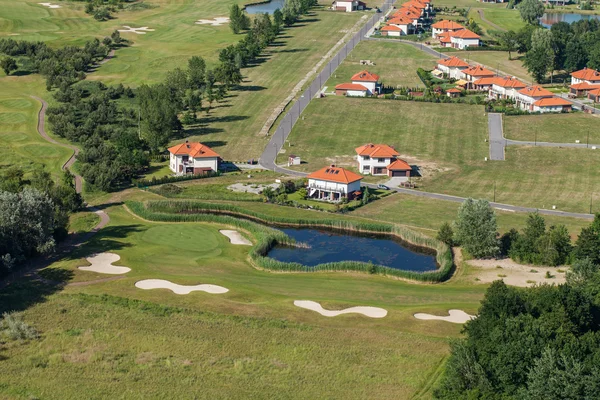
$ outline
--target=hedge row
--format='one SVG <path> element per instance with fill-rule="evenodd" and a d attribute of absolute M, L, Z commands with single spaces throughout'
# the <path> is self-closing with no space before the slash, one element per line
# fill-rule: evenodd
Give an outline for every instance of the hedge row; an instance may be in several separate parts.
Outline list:
<path fill-rule="evenodd" d="M 250 256 L 259 267 L 275 271 L 304 272 L 331 271 L 353 271 L 397 277 L 426 282 L 440 282 L 449 279 L 453 271 L 453 258 L 451 249 L 443 243 L 410 230 L 393 224 L 379 223 L 363 223 L 345 220 L 331 220 L 323 219 L 315 220 L 286 217 L 278 217 L 248 210 L 231 204 L 215 204 L 192 201 L 153 201 L 145 203 L 128 201 L 127 206 L 136 214 L 145 219 L 166 222 L 214 222 L 234 226 L 252 233 L 258 241 L 250 251 Z M 266 256 L 275 245 L 295 245 L 294 241 L 281 231 L 268 227 L 262 224 L 285 226 L 298 226 L 347 231 L 390 235 L 416 246 L 430 249 L 436 251 L 436 260 L 440 267 L 437 271 L 421 272 L 405 271 L 384 266 L 354 261 L 326 263 L 311 267 L 298 263 L 281 262 Z"/>
<path fill-rule="evenodd" d="M 147 179 L 133 180 L 133 184 L 139 188 L 177 182 L 192 180 L 208 178 L 222 175 L 220 172 L 209 172 L 211 173 L 200 174 L 173 176 L 165 176 L 160 178 L 152 177 L 152 179 Z"/>

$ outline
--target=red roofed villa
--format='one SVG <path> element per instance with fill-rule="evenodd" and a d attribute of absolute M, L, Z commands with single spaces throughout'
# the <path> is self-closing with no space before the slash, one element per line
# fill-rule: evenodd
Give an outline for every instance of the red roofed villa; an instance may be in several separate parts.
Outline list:
<path fill-rule="evenodd" d="M 543 98 L 533 103 L 533 111 L 542 113 L 553 112 L 568 112 L 572 110 L 572 103 L 562 98 L 556 97 L 551 97 L 549 98 Z"/>
<path fill-rule="evenodd" d="M 432 38 L 437 38 L 439 34 L 447 32 L 455 32 L 460 30 L 465 29 L 463 26 L 453 21 L 447 20 L 443 20 L 438 22 L 437 22 L 432 25 Z"/>
<path fill-rule="evenodd" d="M 534 111 L 534 105 L 538 100 L 546 98 L 550 98 L 554 97 L 554 94 L 548 90 L 543 88 L 540 86 L 532 86 L 524 88 L 518 91 L 515 98 L 517 107 L 523 110 L 530 111 Z"/>
<path fill-rule="evenodd" d="M 334 202 L 338 202 L 345 198 L 352 200 L 360 195 L 361 191 L 361 182 L 362 176 L 343 168 L 330 165 L 312 173 L 307 176 L 308 180 L 308 197 L 317 200 Z"/>
<path fill-rule="evenodd" d="M 453 56 L 448 58 L 437 60 L 437 69 L 448 76 L 449 78 L 460 79 L 461 77 L 462 71 L 468 68 L 470 64 L 457 57 Z"/>
<path fill-rule="evenodd" d="M 375 144 L 369 143 L 355 149 L 359 166 L 359 170 L 362 174 L 381 175 L 387 175 L 391 177 L 400 176 L 404 176 L 409 177 L 412 169 L 404 160 L 398 159 L 399 153 L 391 146 L 383 144 Z"/>
<path fill-rule="evenodd" d="M 193 142 L 191 143 L 187 142 L 170 147 L 168 150 L 170 154 L 170 161 L 169 165 L 171 170 L 178 175 L 193 174 L 203 174 L 213 172 L 217 172 L 221 157 L 209 147 L 199 142 Z"/>
<path fill-rule="evenodd" d="M 369 96 L 380 93 L 379 75 L 371 73 L 365 70 L 352 76 L 351 83 L 346 83 L 340 84 L 335 87 L 336 91 L 336 95 L 341 95 L 362 97 Z"/>

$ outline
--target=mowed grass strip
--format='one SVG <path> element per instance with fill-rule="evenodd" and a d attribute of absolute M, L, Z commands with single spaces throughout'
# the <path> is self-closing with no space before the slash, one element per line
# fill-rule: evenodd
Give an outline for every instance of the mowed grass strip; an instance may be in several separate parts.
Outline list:
<path fill-rule="evenodd" d="M 503 118 L 505 138 L 524 141 L 534 141 L 543 142 L 566 143 L 574 143 L 578 140 L 582 143 L 587 143 L 589 137 L 589 144 L 600 144 L 600 132 L 598 128 L 600 125 L 600 118 L 594 115 L 581 113 L 573 113 L 569 114 L 536 115 L 520 116 L 506 116 Z"/>
<path fill-rule="evenodd" d="M 328 87 L 327 92 L 333 91 L 337 84 L 349 82 L 353 75 L 365 69 L 372 73 L 380 75 L 380 82 L 387 86 L 405 86 L 414 87 L 418 86 L 425 87 L 415 71 L 419 68 L 434 69 L 436 59 L 430 55 L 408 44 L 377 41 L 361 41 L 352 51 L 340 66 L 336 69 L 335 73 L 324 85 Z M 360 60 L 370 60 L 376 64 L 372 66 L 360 64 Z"/>
<path fill-rule="evenodd" d="M 516 52 L 512 52 L 512 60 L 508 60 L 508 52 L 498 51 L 460 51 L 456 52 L 452 52 L 452 54 L 472 64 L 480 64 L 484 65 L 489 69 L 501 75 L 506 74 L 521 79 L 524 83 L 531 84 L 531 78 L 527 70 L 523 65 L 522 61 Z"/>

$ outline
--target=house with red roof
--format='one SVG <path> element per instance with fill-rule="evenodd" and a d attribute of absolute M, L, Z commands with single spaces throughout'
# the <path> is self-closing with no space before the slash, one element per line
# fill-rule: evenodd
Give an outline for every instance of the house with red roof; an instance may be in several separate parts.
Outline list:
<path fill-rule="evenodd" d="M 350 12 L 359 10 L 363 10 L 366 8 L 366 4 L 364 2 L 357 0 L 337 0 L 332 3 L 331 9 L 335 11 L 341 11 Z"/>
<path fill-rule="evenodd" d="M 442 20 L 432 24 L 432 38 L 436 39 L 440 34 L 445 33 L 450 33 L 465 29 L 463 26 L 453 21 L 447 20 Z"/>
<path fill-rule="evenodd" d="M 172 171 L 178 175 L 193 174 L 203 174 L 213 172 L 217 172 L 221 158 L 216 152 L 209 147 L 199 142 L 187 142 L 176 145 L 169 148 L 170 158 L 169 166 Z"/>
<path fill-rule="evenodd" d="M 494 99 L 515 99 L 518 91 L 519 90 L 524 88 L 528 86 L 524 83 L 513 77 L 496 77 L 493 82 L 489 92 L 489 96 Z"/>
<path fill-rule="evenodd" d="M 379 83 L 379 75 L 370 72 L 366 70 L 364 70 L 352 76 L 351 83 L 343 83 L 336 86 L 336 95 L 341 95 L 359 97 L 371 96 L 380 93 L 381 87 Z"/>
<path fill-rule="evenodd" d="M 564 112 L 570 112 L 572 109 L 572 103 L 562 98 L 558 97 L 551 97 L 547 98 L 543 98 L 533 103 L 533 111 L 535 112 L 546 113 L 551 112 L 555 113 Z"/>
<path fill-rule="evenodd" d="M 469 66 L 469 64 L 457 57 L 453 56 L 448 58 L 437 60 L 437 69 L 448 76 L 449 78 L 460 79 L 463 70 L 467 69 Z"/>
<path fill-rule="evenodd" d="M 467 29 L 462 29 L 457 31 L 450 33 L 451 47 L 456 48 L 462 50 L 469 47 L 476 47 L 480 46 L 480 36 L 471 31 Z"/>
<path fill-rule="evenodd" d="M 497 77 L 483 77 L 485 78 L 480 78 L 471 83 L 471 87 L 473 90 L 489 92 L 494 82 L 496 81 Z"/>
<path fill-rule="evenodd" d="M 387 25 L 380 29 L 382 36 L 399 36 L 412 34 L 415 30 L 415 26 L 410 18 L 403 16 L 397 16 L 387 21 Z"/>
<path fill-rule="evenodd" d="M 537 86 L 530 86 L 523 89 L 518 90 L 515 97 L 516 105 L 519 108 L 526 111 L 534 111 L 534 104 L 539 100 L 546 98 L 550 98 L 554 97 L 554 94 L 548 90 L 536 85 Z"/>
<path fill-rule="evenodd" d="M 484 78 L 491 78 L 495 77 L 495 73 L 480 65 L 471 66 L 461 71 L 460 78 L 468 82 L 467 85 L 468 88 L 472 88 L 474 87 L 473 83 L 478 80 Z"/>
<path fill-rule="evenodd" d="M 393 147 L 383 144 L 375 144 L 369 143 L 355 149 L 357 156 L 359 170 L 362 174 L 381 175 L 386 175 L 390 177 L 409 177 L 412 170 L 411 166 L 405 161 L 398 158 L 399 154 Z"/>
<path fill-rule="evenodd" d="M 308 197 L 317 200 L 334 202 L 338 202 L 345 198 L 351 200 L 361 195 L 361 182 L 362 176 L 353 172 L 334 165 L 330 165 L 312 173 L 307 176 L 308 180 L 307 191 L 308 189 Z"/>
<path fill-rule="evenodd" d="M 596 103 L 600 103 L 600 86 L 599 88 L 588 91 L 588 99 L 591 100 Z"/>
<path fill-rule="evenodd" d="M 585 67 L 581 70 L 571 73 L 571 83 L 574 84 L 585 82 L 592 85 L 600 85 L 600 72 L 590 68 Z"/>

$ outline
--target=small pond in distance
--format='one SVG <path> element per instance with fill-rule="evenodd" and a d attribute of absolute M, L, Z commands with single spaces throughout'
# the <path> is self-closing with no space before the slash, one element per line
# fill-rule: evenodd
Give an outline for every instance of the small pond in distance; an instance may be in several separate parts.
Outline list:
<path fill-rule="evenodd" d="M 261 14 L 267 13 L 272 15 L 276 9 L 282 9 L 286 0 L 272 0 L 267 3 L 246 6 L 245 11 L 249 14 L 256 14 L 263 13 Z"/>
<path fill-rule="evenodd" d="M 409 245 L 389 238 L 375 235 L 355 235 L 307 228 L 303 229 L 287 229 L 280 229 L 298 242 L 307 244 L 311 248 L 303 248 L 279 246 L 272 249 L 267 255 L 274 259 L 285 262 L 296 262 L 309 266 L 315 266 L 323 263 L 345 261 L 361 261 L 403 270 L 421 272 L 437 270 L 435 251 L 431 250 L 426 252 L 421 249 L 413 248 Z"/>
<path fill-rule="evenodd" d="M 581 20 L 600 19 L 600 15 L 594 15 L 575 13 L 544 13 L 540 20 L 540 22 L 544 27 L 549 28 L 554 24 L 559 22 L 563 22 L 572 23 Z"/>

